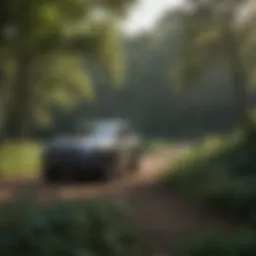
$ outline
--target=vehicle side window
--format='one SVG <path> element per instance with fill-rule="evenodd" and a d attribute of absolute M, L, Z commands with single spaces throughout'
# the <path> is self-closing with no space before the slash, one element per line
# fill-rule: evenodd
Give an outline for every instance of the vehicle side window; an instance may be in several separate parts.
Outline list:
<path fill-rule="evenodd" d="M 132 129 L 128 126 L 124 126 L 121 130 L 121 136 L 122 138 L 126 138 L 132 136 L 134 135 L 132 134 L 134 134 Z"/>

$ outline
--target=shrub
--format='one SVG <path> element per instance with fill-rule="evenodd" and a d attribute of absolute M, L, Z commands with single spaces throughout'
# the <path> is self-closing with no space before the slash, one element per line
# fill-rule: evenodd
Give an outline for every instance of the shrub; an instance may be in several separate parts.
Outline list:
<path fill-rule="evenodd" d="M 203 232 L 198 236 L 191 241 L 190 241 L 189 245 L 182 249 L 182 255 L 193 256 L 252 256 L 256 255 L 256 233 L 248 230 L 244 230 L 236 234 L 230 235 L 224 235 L 219 233 L 207 232 Z"/>
<path fill-rule="evenodd" d="M 125 213 L 125 207 L 116 202 L 107 202 L 103 200 L 99 200 L 86 203 L 80 202 L 56 202 L 46 206 L 39 206 L 34 203 L 28 202 L 14 202 L 1 206 L 0 217 L 0 255 L 11 256 L 15 255 L 26 256 L 38 256 L 42 255 L 53 256 L 64 255 L 69 256 L 121 256 L 142 255 L 143 251 L 141 246 L 138 240 L 130 218 Z"/>
<path fill-rule="evenodd" d="M 256 200 L 256 189 L 255 185 L 256 179 L 256 162 L 255 158 L 256 146 L 256 141 L 254 137 L 252 138 L 241 134 L 236 136 L 232 135 L 222 140 L 210 147 L 210 143 L 204 143 L 196 149 L 194 153 L 190 155 L 188 159 L 175 167 L 168 170 L 164 178 L 170 186 L 174 186 L 189 195 L 195 198 L 206 205 L 218 210 L 230 217 L 236 220 L 240 220 L 255 226 Z"/>

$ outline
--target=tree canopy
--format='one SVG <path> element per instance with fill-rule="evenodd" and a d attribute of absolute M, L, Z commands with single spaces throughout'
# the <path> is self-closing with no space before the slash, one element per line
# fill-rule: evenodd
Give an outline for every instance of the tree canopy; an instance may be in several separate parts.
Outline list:
<path fill-rule="evenodd" d="M 182 12 L 182 19 L 184 26 L 184 41 L 181 56 L 177 66 L 173 71 L 173 76 L 176 80 L 175 81 L 183 86 L 191 86 L 195 85 L 200 77 L 222 61 L 225 62 L 230 73 L 236 98 L 239 118 L 245 119 L 248 111 L 247 93 L 249 84 L 252 78 L 250 74 L 253 74 L 254 65 L 249 60 L 251 55 L 251 51 L 248 47 L 254 40 L 251 35 L 256 33 L 255 28 L 251 26 L 255 20 L 255 15 L 248 13 L 244 16 L 244 12 L 252 2 L 250 1 L 225 0 L 221 1 L 212 0 L 204 1 L 199 0 L 195 1 L 189 0 L 190 8 Z"/>
<path fill-rule="evenodd" d="M 8 42 L 5 46 L 5 55 L 2 61 L 2 66 L 7 63 L 11 63 L 10 77 L 6 81 L 14 80 L 9 83 L 11 93 L 9 119 L 16 124 L 13 133 L 18 136 L 24 136 L 35 119 L 40 120 L 48 115 L 51 103 L 63 105 L 78 104 L 83 97 L 90 95 L 92 90 L 89 75 L 86 71 L 87 61 L 92 61 L 105 70 L 110 83 L 121 84 L 123 75 L 123 58 L 118 28 L 116 24 L 133 1 L 109 0 L 94 1 L 88 0 L 76 0 L 72 1 L 64 0 L 59 1 L 39 0 L 35 1 L 25 0 L 4 2 L 6 17 L 2 17 L 1 30 L 5 32 L 5 36 Z"/>
<path fill-rule="evenodd" d="M 170 75 L 176 72 L 180 64 L 189 60 L 184 51 L 185 47 L 190 45 L 191 39 L 185 41 L 184 39 L 188 32 L 187 27 L 192 25 L 190 18 L 195 19 L 194 15 L 186 20 L 187 11 L 182 8 L 168 11 L 159 21 L 157 25 L 149 31 L 132 38 L 126 38 L 124 47 L 125 51 L 126 67 L 125 85 L 118 90 L 108 87 L 98 71 L 93 74 L 97 97 L 95 101 L 82 104 L 69 114 L 55 114 L 55 126 L 52 131 L 56 132 L 65 129 L 73 129 L 69 124 L 82 117 L 88 118 L 96 116 L 101 117 L 116 116 L 129 118 L 146 136 L 164 136 L 180 138 L 189 138 L 227 130 L 237 124 L 237 103 L 234 99 L 234 93 L 233 74 L 228 63 L 225 50 L 221 52 L 216 46 L 216 55 L 218 52 L 218 58 L 210 59 L 199 68 L 193 84 L 191 79 L 187 87 L 180 91 L 180 80 L 170 79 Z M 251 11 L 251 15 L 246 16 L 239 25 L 244 27 L 233 34 L 238 35 L 238 31 L 244 32 L 251 27 L 251 39 L 255 28 L 253 18 L 255 17 Z M 192 56 L 202 58 L 203 48 L 187 48 Z M 255 92 L 248 89 L 249 104 L 255 103 Z M 252 70 L 254 59 L 249 56 L 243 58 L 243 63 L 250 61 Z M 250 55 L 254 57 L 254 49 L 255 43 L 247 38 L 251 45 Z M 202 23 L 209 17 L 201 20 L 203 27 L 208 23 Z M 245 45 L 240 49 L 249 50 Z M 184 78 L 181 71 L 179 79 Z M 197 26 L 195 31 L 202 31 Z M 209 50 L 206 54 L 212 54 Z"/>

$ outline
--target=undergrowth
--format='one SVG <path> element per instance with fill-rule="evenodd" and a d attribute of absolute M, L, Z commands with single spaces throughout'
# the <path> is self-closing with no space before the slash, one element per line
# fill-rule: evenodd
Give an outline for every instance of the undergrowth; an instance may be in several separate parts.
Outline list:
<path fill-rule="evenodd" d="M 235 233 L 232 235 L 225 235 L 221 233 L 217 232 L 218 233 L 209 231 L 200 233 L 199 235 L 195 235 L 182 249 L 182 250 L 177 253 L 177 256 L 252 256 L 256 255 L 256 232 L 249 230 L 242 230 L 242 231 Z"/>
<path fill-rule="evenodd" d="M 55 202 L 48 205 L 41 206 L 29 200 L 20 200 L 0 206 L 0 255 L 11 256 L 36 256 L 54 256 L 62 255 L 71 256 L 118 256 L 143 255 L 144 251 L 140 243 L 131 220 L 127 214 L 127 208 L 118 202 L 111 202 L 104 200 L 91 201 L 86 203 L 82 202 Z"/>
<path fill-rule="evenodd" d="M 164 177 L 168 184 L 176 187 L 189 195 L 193 196 L 205 204 L 218 210 L 232 218 L 238 220 L 242 220 L 251 224 L 255 225 L 256 201 L 256 160 L 255 156 L 256 150 L 256 139 L 245 136 L 243 133 L 238 134 L 236 133 L 227 138 L 221 139 L 214 145 L 209 143 L 198 147 L 186 160 L 179 163 L 174 167 L 167 171 Z"/>
<path fill-rule="evenodd" d="M 223 256 L 250 256 L 256 255 L 256 174 L 256 137 L 254 133 L 248 134 L 241 132 L 232 134 L 224 138 L 207 141 L 201 145 L 183 161 L 181 161 L 176 165 L 169 168 L 165 173 L 163 178 L 169 187 L 174 187 L 192 199 L 197 201 L 208 208 L 218 212 L 229 221 L 235 223 L 239 227 L 243 226 L 246 230 L 240 230 L 238 233 L 231 236 L 226 236 L 219 234 L 214 234 L 208 235 L 201 233 L 197 240 L 191 238 L 190 246 L 183 246 L 186 250 L 180 255 L 197 256 Z"/>

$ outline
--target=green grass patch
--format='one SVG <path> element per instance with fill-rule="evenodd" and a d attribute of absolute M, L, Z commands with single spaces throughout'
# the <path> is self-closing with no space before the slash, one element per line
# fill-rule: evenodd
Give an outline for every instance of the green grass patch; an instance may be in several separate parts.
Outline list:
<path fill-rule="evenodd" d="M 38 176 L 41 166 L 41 158 L 42 148 L 39 143 L 33 142 L 27 142 L 19 143 L 11 141 L 7 141 L 0 145 L 0 178 L 8 178 L 34 176 Z"/>
<path fill-rule="evenodd" d="M 160 140 L 146 141 L 145 144 L 145 152 L 148 153 L 154 153 L 164 149 L 171 145 L 171 142 L 168 140 L 162 139 L 158 139 Z"/>

